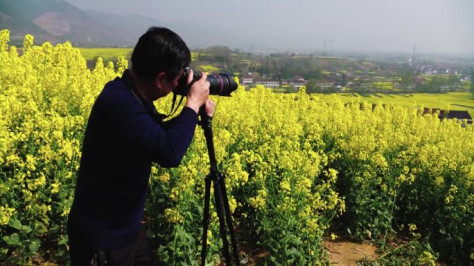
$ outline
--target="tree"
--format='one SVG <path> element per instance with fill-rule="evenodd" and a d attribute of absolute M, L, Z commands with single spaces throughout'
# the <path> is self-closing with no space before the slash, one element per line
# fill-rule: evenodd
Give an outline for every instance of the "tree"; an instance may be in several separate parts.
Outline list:
<path fill-rule="evenodd" d="M 401 81 L 400 83 L 402 87 L 402 89 L 407 90 L 408 90 L 409 86 L 412 84 L 415 73 L 414 72 L 411 68 L 407 66 L 404 66 L 400 69 L 399 69 L 398 73 L 401 79 Z"/>
<path fill-rule="evenodd" d="M 322 92 L 322 90 L 318 88 L 316 80 L 312 79 L 310 79 L 306 85 L 306 92 L 309 93 L 313 93 Z"/>

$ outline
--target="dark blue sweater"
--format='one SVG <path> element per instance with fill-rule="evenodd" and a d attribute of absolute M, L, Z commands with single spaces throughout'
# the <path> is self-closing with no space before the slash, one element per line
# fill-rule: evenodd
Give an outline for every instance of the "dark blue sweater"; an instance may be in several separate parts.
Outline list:
<path fill-rule="evenodd" d="M 144 212 L 144 208 L 152 162 L 156 162 L 164 167 L 174 167 L 178 166 L 192 140 L 197 122 L 197 115 L 192 109 L 185 107 L 179 116 L 168 122 L 162 123 L 156 116 L 156 110 L 152 104 L 139 99 L 132 91 L 129 75 L 124 74 L 123 79 L 118 78 L 107 84 L 96 100 L 90 115 L 85 134 L 82 150 L 82 155 L 73 204 L 69 216 L 69 231 L 80 235 L 92 248 L 109 249 L 120 248 L 132 243 L 137 235 Z"/>

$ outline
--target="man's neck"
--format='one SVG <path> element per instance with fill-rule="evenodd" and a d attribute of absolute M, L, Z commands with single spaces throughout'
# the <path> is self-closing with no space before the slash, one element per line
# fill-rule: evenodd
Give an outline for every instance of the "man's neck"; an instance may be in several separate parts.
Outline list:
<path fill-rule="evenodd" d="M 133 79 L 135 86 L 135 93 L 138 93 L 140 98 L 146 102 L 151 102 L 152 100 L 148 93 L 150 90 L 150 81 L 139 78 L 133 71 L 134 70 L 130 70 L 130 73 Z"/>

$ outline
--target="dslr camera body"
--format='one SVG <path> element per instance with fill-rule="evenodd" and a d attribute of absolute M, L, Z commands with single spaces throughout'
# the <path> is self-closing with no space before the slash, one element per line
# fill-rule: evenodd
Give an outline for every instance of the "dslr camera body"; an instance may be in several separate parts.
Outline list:
<path fill-rule="evenodd" d="M 232 74 L 218 73 L 220 74 L 210 74 L 207 76 L 207 80 L 210 84 L 210 95 L 229 96 L 235 90 L 237 89 L 238 85 L 234 79 Z M 183 75 L 179 81 L 177 86 L 173 92 L 177 95 L 181 95 L 185 96 L 188 94 L 189 90 L 193 83 L 201 78 L 201 74 L 194 72 L 193 79 L 188 85 L 187 82 L 187 78 L 190 68 L 186 67 Z"/>

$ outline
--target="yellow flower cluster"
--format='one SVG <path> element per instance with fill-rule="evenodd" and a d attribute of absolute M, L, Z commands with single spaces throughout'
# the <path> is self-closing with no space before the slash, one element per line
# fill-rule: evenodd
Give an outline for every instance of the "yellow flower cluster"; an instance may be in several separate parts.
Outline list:
<path fill-rule="evenodd" d="M 164 210 L 164 215 L 166 219 L 169 223 L 177 223 L 182 222 L 184 218 L 183 217 L 178 211 L 174 209 L 169 208 Z"/>
<path fill-rule="evenodd" d="M 4 225 L 8 224 L 9 221 L 11 216 L 14 214 L 15 210 L 14 208 L 10 208 L 7 204 L 6 206 L 0 206 L 0 226 L 4 226 Z"/>

